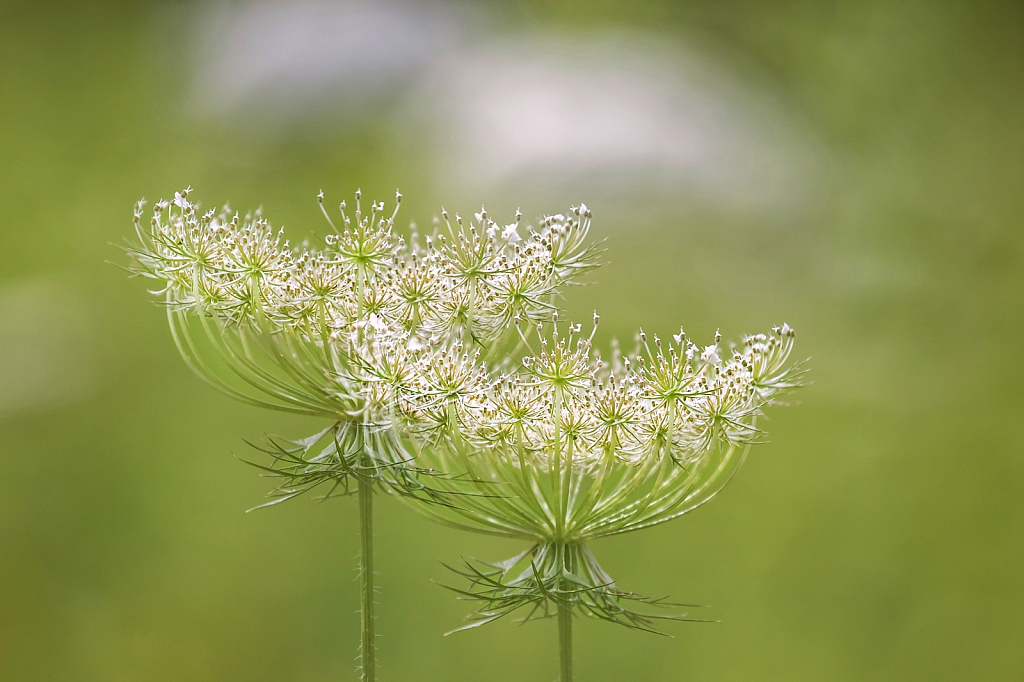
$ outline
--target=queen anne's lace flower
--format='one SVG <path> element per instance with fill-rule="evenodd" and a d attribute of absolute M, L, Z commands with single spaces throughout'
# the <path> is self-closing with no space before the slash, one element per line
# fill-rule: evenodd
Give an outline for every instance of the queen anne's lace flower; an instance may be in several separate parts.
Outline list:
<path fill-rule="evenodd" d="M 375 344 L 387 334 L 401 335 L 408 346 L 448 348 L 459 343 L 478 350 L 484 342 L 496 350 L 513 333 L 509 322 L 517 315 L 532 323 L 550 320 L 558 288 L 592 265 L 595 250 L 584 242 L 590 219 L 545 218 L 539 228 L 526 227 L 528 238 L 519 237 L 520 214 L 509 227 L 499 228 L 483 209 L 467 222 L 442 210 L 443 225 L 421 245 L 416 237 L 410 244 L 394 233 L 394 221 L 402 196 L 398 194 L 393 212 L 386 214 L 383 202 L 375 202 L 364 212 L 359 192 L 351 215 L 343 201 L 336 224 L 317 196 L 331 229 L 320 248 L 292 248 L 258 211 L 243 217 L 229 208 L 201 213 L 188 188 L 175 194 L 174 201 L 156 203 L 148 230 L 142 226 L 142 201 L 134 211 L 139 244 L 130 250 L 136 272 L 157 282 L 182 352 L 199 372 L 219 387 L 246 400 L 348 421 L 357 413 L 373 406 L 363 392 L 377 380 L 363 380 L 356 357 L 368 357 L 366 325 L 376 325 Z M 228 366 L 227 375 L 214 373 L 194 335 L 200 328 Z"/>
<path fill-rule="evenodd" d="M 743 339 L 741 345 L 723 348 L 720 334 L 701 348 L 681 330 L 668 341 L 638 333 L 636 351 L 601 357 L 592 343 L 599 317 L 587 335 L 580 325 L 559 324 L 556 305 L 562 287 L 595 266 L 596 247 L 588 242 L 591 214 L 585 204 L 543 219 L 536 228 L 524 225 L 518 212 L 513 223 L 501 226 L 483 209 L 467 220 L 443 210 L 432 235 L 405 240 L 394 233 L 400 195 L 391 214 L 377 201 L 364 213 L 359 192 L 351 216 L 342 202 L 339 225 L 323 210 L 332 230 L 320 248 L 294 249 L 258 212 L 241 217 L 229 209 L 200 213 L 187 188 L 155 206 L 148 230 L 142 227 L 142 202 L 134 213 L 140 244 L 131 250 L 136 272 L 157 282 L 179 348 L 192 367 L 217 387 L 247 402 L 328 418 L 335 425 L 320 435 L 281 449 L 274 470 L 288 481 L 277 492 L 285 499 L 323 482 L 346 486 L 350 475 L 379 479 L 403 494 L 425 514 L 452 526 L 531 541 L 529 552 L 486 570 L 471 569 L 472 595 L 485 603 L 474 624 L 494 619 L 519 608 L 580 607 L 591 615 L 646 629 L 652 621 L 622 605 L 637 596 L 619 591 L 586 546 L 590 540 L 663 523 L 707 502 L 725 485 L 762 434 L 756 423 L 763 409 L 799 383 L 800 367 L 789 364 L 795 334 L 787 324 Z"/>
<path fill-rule="evenodd" d="M 579 325 L 559 325 L 555 314 L 551 325 L 538 325 L 522 335 L 523 354 L 518 372 L 495 373 L 485 381 L 478 357 L 445 350 L 426 364 L 446 367 L 445 374 L 473 376 L 473 391 L 451 392 L 448 412 L 439 405 L 445 394 L 435 389 L 426 403 L 411 405 L 410 422 L 431 422 L 429 442 L 413 442 L 420 465 L 447 470 L 461 462 L 469 477 L 438 480 L 438 487 L 463 495 L 456 506 L 425 506 L 424 512 L 442 521 L 477 531 L 524 539 L 534 543 L 529 553 L 482 572 L 477 567 L 466 573 L 484 607 L 475 615 L 473 626 L 523 607 L 578 606 L 591 615 L 640 628 L 650 628 L 652 615 L 635 613 L 622 603 L 637 596 L 618 591 L 585 545 L 589 540 L 659 524 L 685 513 L 708 501 L 727 483 L 761 433 L 756 423 L 762 409 L 797 384 L 799 369 L 787 364 L 794 332 L 785 324 L 766 335 L 750 336 L 726 358 L 716 333 L 715 343 L 700 350 L 682 331 L 668 344 L 639 333 L 637 352 L 625 356 L 615 351 L 607 363 L 598 356 Z M 529 559 L 524 571 L 514 578 L 513 567 Z"/>

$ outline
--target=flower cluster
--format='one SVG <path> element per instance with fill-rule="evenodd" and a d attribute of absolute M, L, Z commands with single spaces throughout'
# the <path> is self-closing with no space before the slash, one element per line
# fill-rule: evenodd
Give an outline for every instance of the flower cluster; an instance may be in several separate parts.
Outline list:
<path fill-rule="evenodd" d="M 586 545 L 593 539 L 645 528 L 671 520 L 707 502 L 729 481 L 761 434 L 756 422 L 763 409 L 799 384 L 800 366 L 788 363 L 795 334 L 787 324 L 743 339 L 741 344 L 724 350 L 717 332 L 713 343 L 701 348 L 680 331 L 668 342 L 639 332 L 635 352 L 623 355 L 615 346 L 609 360 L 602 359 L 578 324 L 558 325 L 556 312 L 550 325 L 514 321 L 524 350 L 516 369 L 501 371 L 452 346 L 441 361 L 431 360 L 429 375 L 418 376 L 405 398 L 417 463 L 430 469 L 467 472 L 467 477 L 437 480 L 438 488 L 458 497 L 458 505 L 425 505 L 421 511 L 439 521 L 469 530 L 526 540 L 532 548 L 501 564 L 466 565 L 471 588 L 462 595 L 483 603 L 467 627 L 474 627 L 526 607 L 529 617 L 579 609 L 590 616 L 641 629 L 653 629 L 653 618 L 683 618 L 637 612 L 627 602 L 659 603 L 618 589 Z"/>
<path fill-rule="evenodd" d="M 456 345 L 429 356 L 424 372 L 416 376 L 402 400 L 411 431 L 418 437 L 420 462 L 443 468 L 462 460 L 480 483 L 480 494 L 497 481 L 513 490 L 501 498 L 483 494 L 465 501 L 458 510 L 436 511 L 454 521 L 484 530 L 540 542 L 580 542 L 661 522 L 717 492 L 728 468 L 708 467 L 717 458 L 738 461 L 738 452 L 762 435 L 755 422 L 765 406 L 799 384 L 800 367 L 787 363 L 795 334 L 787 324 L 745 339 L 726 352 L 717 333 L 714 343 L 700 348 L 681 331 L 668 342 L 639 332 L 636 352 L 623 355 L 616 347 L 607 361 L 592 347 L 593 332 L 581 336 L 581 325 L 571 325 L 560 335 L 556 312 L 551 325 L 517 325 L 525 352 L 516 371 L 498 372 Z"/>
<path fill-rule="evenodd" d="M 421 240 L 414 230 L 408 242 L 394 231 L 401 194 L 389 215 L 380 201 L 365 209 L 358 191 L 352 213 L 343 201 L 333 220 L 321 194 L 317 198 L 330 230 L 319 246 L 294 246 L 257 211 L 243 216 L 229 208 L 202 211 L 188 188 L 155 205 L 148 226 L 143 224 L 143 202 L 137 203 L 134 218 L 138 242 L 129 249 L 135 272 L 158 283 L 155 293 L 164 299 L 172 333 L 183 357 L 200 376 L 225 393 L 250 404 L 330 419 L 335 425 L 312 440 L 271 442 L 272 473 L 286 478 L 274 501 L 287 499 L 326 482 L 347 488 L 352 475 L 385 479 L 402 491 L 408 483 L 419 494 L 429 490 L 409 476 L 413 467 L 397 427 L 405 422 L 413 388 L 421 410 L 449 398 L 453 379 L 440 374 L 451 365 L 438 361 L 462 346 L 500 350 L 509 337 L 513 317 L 541 323 L 551 318 L 559 288 L 593 267 L 597 249 L 587 241 L 591 213 L 584 205 L 544 219 L 537 228 L 523 224 L 518 210 L 514 222 L 499 226 L 484 209 L 467 220 L 443 210 L 432 234 Z"/>
<path fill-rule="evenodd" d="M 483 209 L 467 220 L 443 210 L 430 236 L 397 236 L 394 221 L 402 195 L 389 215 L 377 201 L 364 213 L 358 191 L 352 215 L 342 202 L 337 224 L 318 198 L 330 229 L 320 248 L 294 247 L 257 212 L 241 217 L 229 209 L 201 212 L 186 190 L 155 206 L 148 230 L 142 226 L 142 203 L 134 214 L 140 244 L 131 251 L 138 273 L 158 281 L 179 349 L 193 367 L 219 388 L 249 402 L 330 418 L 335 426 L 307 440 L 274 444 L 272 472 L 289 480 L 280 490 L 284 500 L 324 482 L 344 483 L 351 474 L 377 477 L 434 519 L 471 530 L 528 540 L 533 549 L 488 571 L 471 571 L 472 596 L 485 602 L 475 622 L 486 622 L 522 607 L 581 607 L 591 615 L 643 628 L 650 622 L 621 603 L 636 596 L 618 591 L 585 545 L 589 540 L 663 523 L 705 503 L 727 483 L 761 433 L 756 423 L 764 408 L 798 385 L 801 369 L 789 362 L 795 332 L 786 324 L 724 348 L 718 332 L 712 344 L 700 346 L 681 330 L 669 340 L 639 332 L 635 351 L 602 357 L 592 343 L 599 317 L 587 336 L 579 324 L 559 325 L 556 304 L 561 287 L 595 266 L 596 247 L 587 241 L 591 213 L 583 204 L 528 227 L 517 211 L 514 222 L 500 226 Z M 528 567 L 514 579 L 510 571 L 528 559 Z M 212 349 L 220 364 L 207 360 Z"/>
<path fill-rule="evenodd" d="M 511 224 L 500 226 L 483 209 L 468 220 L 443 210 L 433 233 L 421 242 L 415 231 L 409 241 L 395 234 L 394 221 L 402 196 L 397 193 L 394 210 L 386 216 L 383 202 L 375 202 L 364 212 L 359 191 L 351 216 L 342 201 L 337 225 L 318 198 L 330 229 L 321 248 L 293 247 L 258 211 L 242 217 L 228 207 L 201 212 L 186 189 L 155 205 L 148 230 L 142 224 L 142 201 L 136 206 L 135 221 L 139 243 L 130 250 L 136 272 L 160 283 L 157 293 L 164 297 L 182 351 L 208 379 L 210 372 L 189 332 L 194 312 L 239 379 L 285 408 L 348 420 L 355 410 L 388 401 L 380 386 L 402 379 L 387 372 L 408 371 L 409 355 L 399 352 L 405 367 L 381 368 L 384 358 L 366 344 L 384 334 L 401 339 L 410 349 L 459 343 L 500 348 L 514 317 L 539 322 L 550 319 L 559 288 L 594 265 L 595 248 L 586 241 L 591 215 L 584 205 L 544 219 L 538 228 L 522 225 L 519 212 Z M 279 366 L 276 374 L 252 354 L 252 344 L 262 345 L 263 355 Z M 212 381 L 224 389 L 229 381 L 215 376 Z"/>
<path fill-rule="evenodd" d="M 594 248 L 586 243 L 591 214 L 584 206 L 544 219 L 538 228 L 523 225 L 518 211 L 514 222 L 501 227 L 483 209 L 468 220 L 443 210 L 435 232 L 421 243 L 415 232 L 409 242 L 394 233 L 394 222 L 402 197 L 397 193 L 394 210 L 386 216 L 384 202 L 372 202 L 369 212 L 363 210 L 359 191 L 351 216 L 341 202 L 339 227 L 323 206 L 323 193 L 317 197 L 331 230 L 321 248 L 294 248 L 258 211 L 242 217 L 228 207 L 204 212 L 189 200 L 190 188 L 155 206 L 148 231 L 141 226 L 143 201 L 136 206 L 135 220 L 140 246 L 132 251 L 139 273 L 162 282 L 161 291 L 175 310 L 190 309 L 220 318 L 227 324 L 257 326 L 268 323 L 272 331 L 287 331 L 322 344 L 325 334 L 332 342 L 370 323 L 427 337 L 442 337 L 492 341 L 506 330 L 513 317 L 539 321 L 549 320 L 557 288 L 593 266 Z"/>

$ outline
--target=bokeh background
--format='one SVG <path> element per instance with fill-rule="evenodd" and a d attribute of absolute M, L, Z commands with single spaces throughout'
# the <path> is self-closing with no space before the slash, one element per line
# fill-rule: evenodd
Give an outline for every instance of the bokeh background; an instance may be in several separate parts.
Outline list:
<path fill-rule="evenodd" d="M 663 638 L 587 621 L 577 627 L 576 662 L 579 680 L 1024 680 L 1024 362 L 1024 6 L 1018 3 L 524 0 L 512 3 L 263 1 L 251 3 L 0 2 L 0 679 L 15 681 L 301 681 L 357 679 L 356 509 L 351 500 L 299 501 L 248 515 L 270 486 L 236 458 L 248 452 L 242 438 L 307 435 L 322 425 L 245 408 L 206 388 L 180 361 L 144 282 L 127 279 L 118 245 L 131 233 L 131 205 L 143 195 L 154 201 L 190 184 L 206 206 L 258 207 L 293 236 L 323 228 L 314 197 L 322 187 L 334 202 L 361 188 L 370 197 L 406 196 L 400 218 L 427 225 L 440 206 L 532 218 L 585 201 L 609 263 L 564 301 L 568 318 L 584 320 L 601 310 L 600 343 L 631 338 L 636 327 L 709 339 L 719 325 L 727 338 L 788 321 L 813 371 L 799 405 L 773 411 L 769 437 L 719 499 L 689 516 L 653 530 L 600 543 L 594 548 L 624 589 L 709 604 L 714 624 L 672 624 Z M 470 608 L 430 581 L 452 582 L 441 561 L 506 558 L 521 547 L 438 528 L 388 498 L 378 504 L 380 680 L 551 680 L 557 673 L 553 623 L 500 624 L 443 639 Z"/>

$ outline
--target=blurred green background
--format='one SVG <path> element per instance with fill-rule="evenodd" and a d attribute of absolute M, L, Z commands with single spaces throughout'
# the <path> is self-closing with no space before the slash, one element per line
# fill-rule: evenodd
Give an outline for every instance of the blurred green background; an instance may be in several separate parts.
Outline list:
<path fill-rule="evenodd" d="M 539 0 L 505 4 L 0 2 L 0 680 L 356 680 L 356 510 L 352 500 L 301 501 L 246 515 L 270 486 L 234 457 L 248 453 L 242 438 L 308 435 L 321 425 L 251 410 L 210 390 L 186 370 L 144 285 L 117 268 L 137 198 L 159 199 L 190 183 L 207 206 L 256 207 L 294 236 L 322 228 L 314 196 L 322 187 L 335 202 L 361 186 L 367 195 L 389 199 L 401 187 L 404 219 L 428 223 L 441 204 L 467 214 L 485 200 L 492 215 L 508 218 L 520 204 L 528 219 L 586 201 L 610 263 L 567 297 L 568 318 L 587 320 L 593 307 L 602 311 L 601 344 L 637 329 L 733 337 L 786 320 L 798 330 L 798 354 L 811 357 L 812 381 L 796 406 L 772 411 L 769 443 L 757 448 L 733 484 L 713 503 L 669 525 L 597 544 L 595 551 L 623 588 L 713 605 L 706 613 L 721 623 L 670 625 L 670 639 L 585 621 L 576 629 L 579 680 L 1024 680 L 1024 453 L 1021 446 L 1024 309 L 1024 6 L 1018 3 L 862 2 L 613 2 Z M 521 547 L 438 528 L 388 498 L 378 504 L 380 680 L 554 680 L 557 654 L 553 623 L 500 624 L 442 639 L 470 608 L 428 580 L 452 581 L 440 561 L 506 558 Z"/>

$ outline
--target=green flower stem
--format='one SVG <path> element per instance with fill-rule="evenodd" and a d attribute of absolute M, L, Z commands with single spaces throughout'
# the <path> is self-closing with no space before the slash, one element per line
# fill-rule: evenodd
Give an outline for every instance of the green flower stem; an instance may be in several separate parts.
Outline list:
<path fill-rule="evenodd" d="M 370 478 L 358 477 L 358 490 L 360 521 L 360 537 L 361 545 L 360 558 L 361 638 L 360 659 L 363 682 L 375 682 L 375 636 L 374 629 L 373 540 L 372 515 L 374 480 Z"/>
<path fill-rule="evenodd" d="M 560 665 L 560 682 L 572 682 L 572 606 L 565 604 L 559 604 L 558 609 L 558 622 Z"/>

